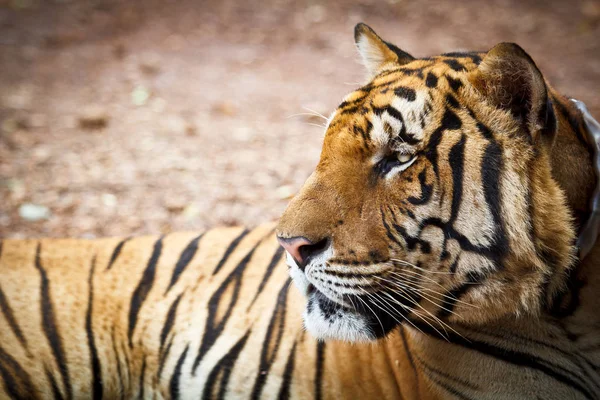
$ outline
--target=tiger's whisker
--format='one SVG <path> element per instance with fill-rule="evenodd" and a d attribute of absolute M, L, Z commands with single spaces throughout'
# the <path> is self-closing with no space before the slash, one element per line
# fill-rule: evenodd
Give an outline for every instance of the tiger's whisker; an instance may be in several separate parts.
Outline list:
<path fill-rule="evenodd" d="M 327 121 L 328 121 L 328 118 L 322 114 L 308 107 L 304 106 L 305 107 L 301 107 L 305 110 L 308 111 L 313 114 L 312 115 L 320 117 Z"/>

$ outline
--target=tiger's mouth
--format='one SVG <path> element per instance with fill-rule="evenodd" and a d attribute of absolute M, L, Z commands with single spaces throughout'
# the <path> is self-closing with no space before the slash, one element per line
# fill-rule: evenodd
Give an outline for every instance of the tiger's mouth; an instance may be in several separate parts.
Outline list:
<path fill-rule="evenodd" d="M 309 285 L 307 292 L 307 303 L 304 315 L 304 323 L 307 330 L 319 339 L 333 339 L 351 341 L 371 341 L 385 336 L 402 322 L 405 315 L 401 315 L 401 309 L 393 312 L 387 311 L 367 297 L 354 295 L 345 297 L 350 305 L 342 304 L 333 300 L 313 285 Z"/>
<path fill-rule="evenodd" d="M 300 276 L 296 275 L 294 282 L 301 288 L 305 288 L 304 293 L 307 299 L 305 310 L 303 315 L 305 328 L 315 337 L 326 340 L 363 341 L 372 341 L 386 336 L 389 332 L 402 323 L 409 312 L 409 308 L 405 306 L 399 307 L 399 298 L 393 293 L 374 292 L 362 295 L 353 294 L 325 293 L 330 290 L 322 290 L 315 284 L 309 282 L 303 272 Z"/>
<path fill-rule="evenodd" d="M 325 340 L 372 341 L 385 336 L 393 329 L 403 323 L 419 299 L 407 298 L 406 294 L 401 294 L 384 285 L 378 280 L 373 280 L 368 291 L 361 284 L 363 276 L 342 274 L 334 268 L 328 273 L 323 267 L 331 258 L 331 253 L 327 258 L 311 263 L 301 270 L 289 253 L 287 258 L 290 275 L 295 285 L 308 300 L 303 315 L 305 328 L 316 338 Z M 369 270 L 372 278 L 374 271 L 384 272 L 382 266 L 386 263 L 378 263 L 371 266 L 363 266 L 363 271 Z"/>

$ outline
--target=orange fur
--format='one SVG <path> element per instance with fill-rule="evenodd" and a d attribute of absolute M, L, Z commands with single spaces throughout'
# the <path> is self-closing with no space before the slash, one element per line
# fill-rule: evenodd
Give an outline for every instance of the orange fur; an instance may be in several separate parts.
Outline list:
<path fill-rule="evenodd" d="M 368 26 L 358 25 L 355 36 L 370 74 L 369 83 L 347 96 L 329 122 L 319 165 L 279 221 L 276 231 L 280 238 L 298 237 L 323 246 L 304 249 L 313 259 L 288 261 L 292 278 L 309 299 L 292 287 L 271 223 L 248 231 L 238 228 L 213 229 L 203 233 L 175 233 L 162 237 L 86 240 L 3 240 L 0 244 L 0 398 L 338 398 L 432 399 L 437 398 L 600 398 L 600 342 L 598 245 L 584 261 L 576 260 L 574 244 L 577 229 L 585 219 L 595 179 L 580 116 L 573 106 L 545 83 L 533 61 L 516 45 L 501 44 L 486 54 L 473 53 L 416 59 L 379 38 Z M 365 340 L 386 336 L 369 343 L 348 343 L 330 338 Z M 318 341 L 313 333 L 329 340 Z"/>

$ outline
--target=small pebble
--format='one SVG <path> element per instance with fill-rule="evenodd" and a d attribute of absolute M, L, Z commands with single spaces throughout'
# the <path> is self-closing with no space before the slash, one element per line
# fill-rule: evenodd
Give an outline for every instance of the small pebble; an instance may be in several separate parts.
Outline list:
<path fill-rule="evenodd" d="M 131 94 L 131 98 L 132 102 L 135 106 L 141 106 L 145 105 L 148 101 L 150 97 L 150 93 L 148 89 L 142 85 L 138 85 L 140 86 L 135 87 Z"/>
<path fill-rule="evenodd" d="M 51 215 L 49 208 L 45 206 L 31 203 L 24 203 L 19 208 L 19 216 L 23 219 L 32 222 L 49 219 Z"/>
<path fill-rule="evenodd" d="M 84 108 L 78 118 L 78 122 L 80 127 L 84 129 L 101 129 L 107 126 L 109 118 L 108 114 L 105 108 L 99 105 L 91 105 Z"/>

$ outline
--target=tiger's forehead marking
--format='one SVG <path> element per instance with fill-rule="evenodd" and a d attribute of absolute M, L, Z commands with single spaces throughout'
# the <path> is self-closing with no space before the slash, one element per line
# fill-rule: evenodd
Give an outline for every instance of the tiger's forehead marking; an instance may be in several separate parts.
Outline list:
<path fill-rule="evenodd" d="M 352 137 L 357 140 L 358 149 L 363 156 L 371 155 L 377 159 L 384 152 L 394 151 L 410 153 L 422 143 L 427 141 L 426 134 L 445 107 L 438 107 L 442 104 L 457 109 L 459 103 L 455 96 L 464 84 L 465 74 L 477 67 L 481 60 L 481 55 L 474 53 L 449 53 L 439 56 L 414 60 L 408 65 L 383 71 L 367 84 L 348 94 L 329 119 L 327 124 L 325 146 L 332 144 L 340 138 Z M 344 138 L 339 143 L 346 143 Z M 438 97 L 445 94 L 444 99 Z"/>
<path fill-rule="evenodd" d="M 394 94 L 388 104 L 381 107 L 374 107 L 370 121 L 372 125 L 372 129 L 369 133 L 372 141 L 377 147 L 381 148 L 415 146 L 424 138 L 423 132 L 425 127 L 430 123 L 432 106 L 431 103 L 431 95 L 427 89 L 415 89 L 402 86 L 394 89 Z"/>

